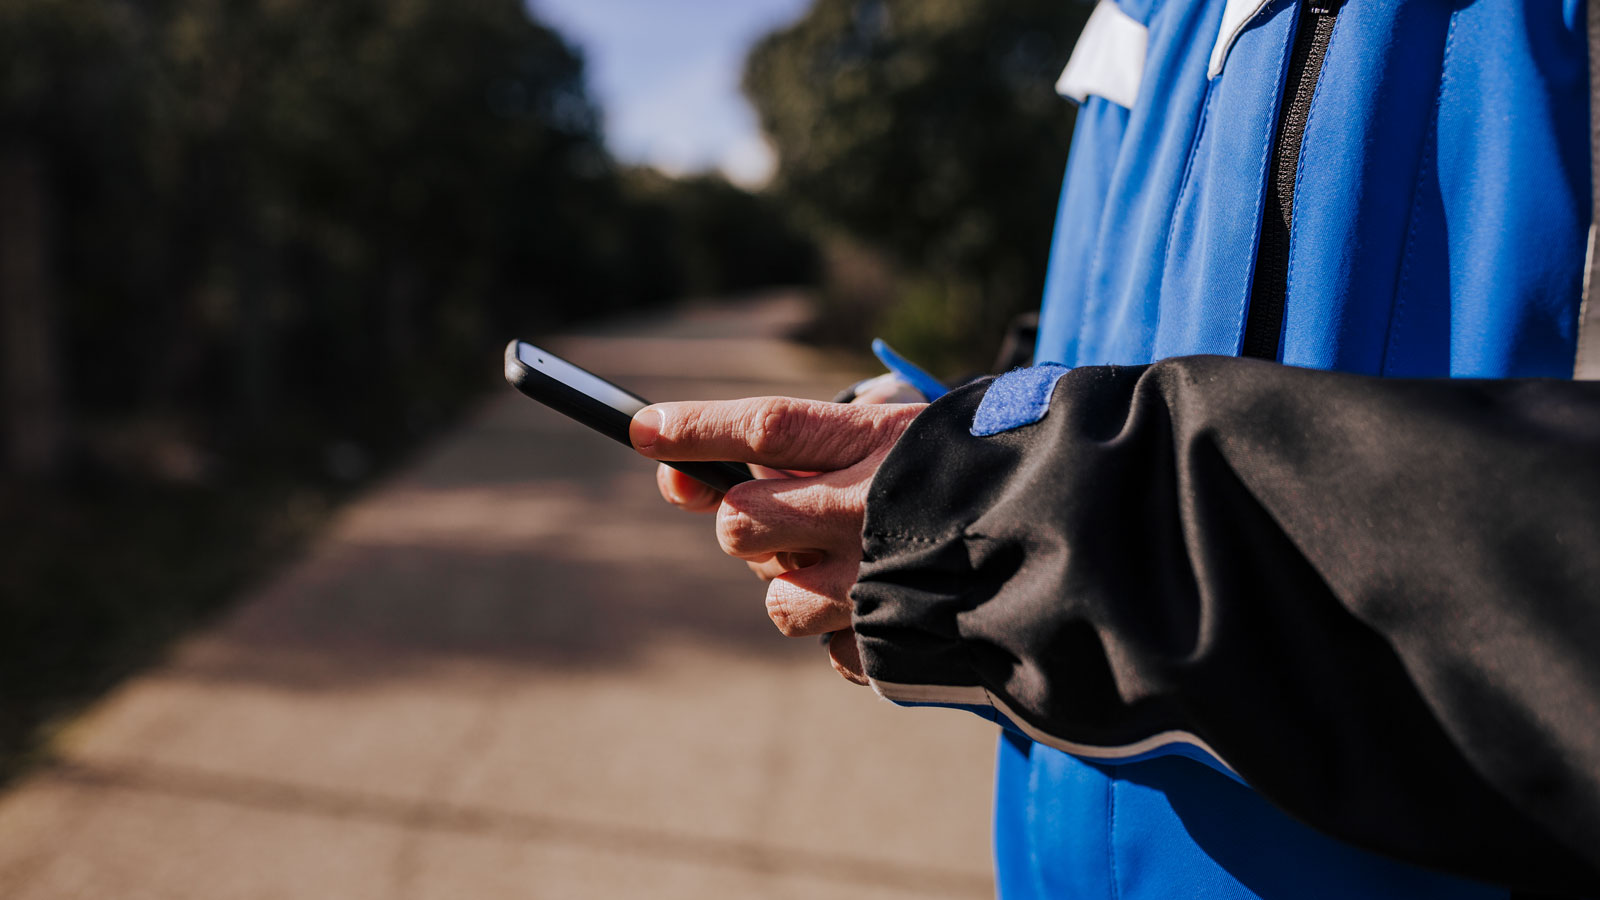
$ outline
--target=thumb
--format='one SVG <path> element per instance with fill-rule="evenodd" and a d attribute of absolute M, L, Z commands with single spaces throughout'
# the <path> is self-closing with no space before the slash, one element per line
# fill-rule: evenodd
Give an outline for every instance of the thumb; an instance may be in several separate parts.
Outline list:
<path fill-rule="evenodd" d="M 856 635 L 852 628 L 832 633 L 828 646 L 828 651 L 833 668 L 845 679 L 859 685 L 868 685 L 869 681 L 864 671 Z"/>

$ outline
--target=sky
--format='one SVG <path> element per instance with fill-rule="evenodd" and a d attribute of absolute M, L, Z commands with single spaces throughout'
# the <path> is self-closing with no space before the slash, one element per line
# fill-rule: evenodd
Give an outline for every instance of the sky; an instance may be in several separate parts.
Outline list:
<path fill-rule="evenodd" d="M 673 175 L 718 168 L 739 184 L 758 187 L 770 177 L 774 158 L 761 136 L 754 114 L 738 90 L 744 56 L 754 40 L 773 28 L 797 19 L 810 0 L 527 0 L 532 11 L 575 43 L 585 54 L 590 87 L 605 113 L 607 141 L 613 153 L 624 162 L 649 164 Z"/>

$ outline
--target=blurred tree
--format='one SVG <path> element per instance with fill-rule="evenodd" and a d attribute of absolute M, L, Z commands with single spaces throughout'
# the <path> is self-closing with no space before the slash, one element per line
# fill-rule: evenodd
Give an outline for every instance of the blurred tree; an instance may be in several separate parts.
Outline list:
<path fill-rule="evenodd" d="M 8 446 L 6 456 L 14 470 L 29 476 L 51 475 L 59 459 L 64 412 L 61 401 L 61 377 L 57 353 L 56 292 L 48 261 L 54 258 L 51 194 L 44 188 L 46 155 L 37 144 L 20 141 L 0 144 L 0 312 L 1 357 L 5 360 L 4 430 Z"/>
<path fill-rule="evenodd" d="M 0 532 L 0 778 L 39 722 L 138 662 L 312 527 L 324 502 L 406 448 L 481 389 L 498 381 L 504 340 L 624 308 L 806 276 L 811 252 L 774 205 L 713 178 L 677 181 L 618 168 L 605 149 L 580 54 L 513 0 L 0 0 Z"/>
<path fill-rule="evenodd" d="M 4 461 L 14 470 L 29 476 L 49 475 L 59 464 L 67 416 L 60 342 L 61 298 L 56 272 L 60 264 L 61 222 L 58 187 L 64 173 L 58 161 L 74 147 L 95 147 L 130 124 L 127 113 L 132 105 L 126 82 L 131 30 L 125 9 L 113 3 L 80 9 L 51 0 L 8 0 L 0 5 L 0 349 L 0 385 L 5 399 L 0 409 L 0 432 L 5 439 Z"/>
<path fill-rule="evenodd" d="M 779 157 L 774 188 L 808 214 L 814 224 L 882 249 L 909 277 L 888 320 L 877 321 L 916 352 L 938 356 L 948 364 L 986 364 L 1011 316 L 1038 304 L 1053 214 L 1073 119 L 1073 108 L 1054 94 L 1053 85 L 1092 6 L 1058 0 L 816 0 L 803 18 L 758 42 L 747 60 L 744 86 Z"/>
<path fill-rule="evenodd" d="M 628 195 L 640 210 L 634 214 L 645 232 L 632 243 L 661 257 L 644 271 L 667 271 L 674 274 L 670 284 L 640 285 L 640 291 L 665 291 L 664 296 L 714 297 L 738 293 L 766 285 L 810 284 L 816 277 L 817 262 L 814 247 L 791 222 L 787 211 L 770 195 L 754 194 L 734 185 L 719 174 L 703 174 L 674 179 L 652 169 L 640 168 L 625 172 L 624 184 Z"/>
<path fill-rule="evenodd" d="M 4 429 L 12 470 L 37 470 L 60 458 L 56 436 L 69 407 L 88 425 L 159 416 L 229 458 L 319 458 L 327 441 L 383 442 L 387 433 L 434 419 L 457 401 L 507 334 L 693 293 L 713 293 L 806 275 L 809 251 L 774 205 L 713 178 L 678 182 L 619 171 L 605 150 L 580 55 L 514 0 L 0 0 L 0 188 L 6 191 L 0 273 Z"/>
<path fill-rule="evenodd" d="M 189 371 L 159 373 L 152 401 L 176 387 L 228 383 L 233 389 L 210 397 L 212 410 L 252 433 L 278 418 L 283 398 L 337 421 L 390 408 L 386 395 L 424 396 L 436 387 L 417 375 L 467 363 L 486 331 L 518 316 L 516 298 L 559 279 L 529 280 L 523 258 L 572 226 L 573 210 L 607 165 L 578 57 L 556 34 L 530 20 L 517 0 L 348 0 L 334 4 L 289 0 L 253 3 L 170 0 L 158 11 L 154 32 L 159 70 L 154 98 L 161 121 L 153 159 L 159 197 L 170 199 L 173 233 L 166 242 L 173 309 L 158 330 L 173 349 L 165 358 Z M 600 268 L 593 254 L 579 252 L 553 258 L 565 266 Z"/>
<path fill-rule="evenodd" d="M 396 363 L 389 373 L 463 361 L 463 342 L 494 321 L 515 317 L 534 284 L 523 261 L 540 236 L 566 237 L 587 193 L 616 197 L 579 57 L 554 33 L 530 20 L 518 0 L 348 0 L 334 4 L 283 0 L 0 0 L 0 186 L 7 191 L 0 273 L 6 313 L 0 324 L 6 353 L 4 428 L 13 461 L 58 457 L 45 439 L 66 395 L 93 416 L 178 411 L 216 433 L 253 438 L 282 432 L 284 411 L 337 421 L 353 410 L 387 411 L 398 383 L 372 362 Z M 610 263 L 591 252 L 554 253 L 570 290 Z M 440 328 L 452 316 L 471 327 Z"/>

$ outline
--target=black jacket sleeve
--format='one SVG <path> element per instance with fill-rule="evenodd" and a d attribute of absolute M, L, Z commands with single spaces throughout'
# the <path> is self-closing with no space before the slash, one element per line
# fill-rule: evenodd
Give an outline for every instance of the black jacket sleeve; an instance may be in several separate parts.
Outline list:
<path fill-rule="evenodd" d="M 904 435 L 873 481 L 867 514 L 855 622 L 868 674 L 891 700 L 991 704 L 1033 737 L 1106 760 L 1177 735 L 1204 745 L 1280 808 L 1334 836 L 1405 860 L 1530 890 L 1600 894 L 1600 383 L 1378 379 L 1293 368 L 1249 359 L 1190 356 L 1148 366 L 1075 368 L 1057 383 L 1048 413 L 1037 423 L 982 438 L 968 430 L 988 382 L 973 383 L 931 406 Z"/>

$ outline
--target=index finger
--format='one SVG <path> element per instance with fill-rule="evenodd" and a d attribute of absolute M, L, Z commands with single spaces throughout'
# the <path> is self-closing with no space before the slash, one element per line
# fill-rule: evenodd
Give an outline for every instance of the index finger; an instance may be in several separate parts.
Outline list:
<path fill-rule="evenodd" d="M 660 403 L 645 408 L 635 415 L 630 426 L 630 441 L 640 453 L 658 460 L 729 460 L 779 468 L 828 471 L 846 468 L 865 458 L 886 441 L 896 438 L 906 416 L 907 406 L 859 406 L 783 397 L 765 397 L 726 401 Z"/>

